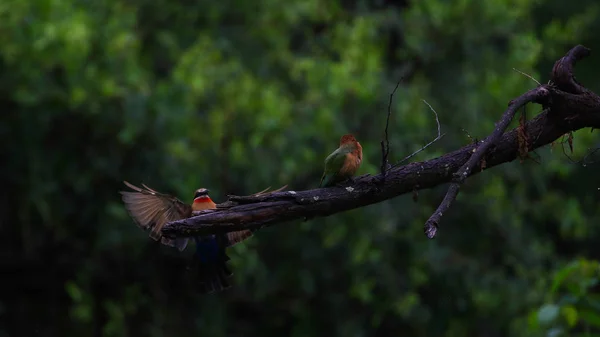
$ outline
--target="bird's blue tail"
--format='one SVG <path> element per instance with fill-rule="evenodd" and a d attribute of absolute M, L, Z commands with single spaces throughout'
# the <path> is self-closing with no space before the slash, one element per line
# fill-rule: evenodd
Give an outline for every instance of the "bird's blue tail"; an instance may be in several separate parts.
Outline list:
<path fill-rule="evenodd" d="M 198 274 L 203 292 L 209 293 L 215 291 L 220 291 L 229 288 L 230 284 L 227 280 L 232 274 L 226 265 L 229 258 L 226 254 L 225 249 L 226 245 L 225 238 L 219 235 L 212 235 L 208 237 L 194 237 L 196 244 L 195 258 L 197 265 Z"/>

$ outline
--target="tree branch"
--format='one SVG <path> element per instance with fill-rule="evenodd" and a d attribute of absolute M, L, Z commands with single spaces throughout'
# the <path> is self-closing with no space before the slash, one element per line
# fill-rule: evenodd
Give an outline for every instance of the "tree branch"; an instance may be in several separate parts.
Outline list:
<path fill-rule="evenodd" d="M 588 127 L 600 128 L 600 97 L 577 83 L 572 75 L 573 64 L 590 53 L 584 46 L 576 46 L 554 65 L 551 84 L 541 85 L 510 102 L 508 107 L 491 135 L 476 144 L 471 144 L 437 158 L 422 162 L 417 162 L 387 170 L 385 183 L 381 185 L 382 175 L 365 175 L 357 178 L 353 184 L 345 187 L 333 187 L 301 191 L 285 191 L 257 197 L 244 197 L 230 196 L 228 201 L 214 210 L 203 211 L 192 217 L 168 223 L 161 229 L 164 235 L 170 237 L 200 236 L 244 229 L 255 229 L 287 221 L 330 215 L 384 201 L 415 190 L 431 188 L 452 181 L 452 185 L 439 208 L 444 213 L 458 193 L 458 186 L 468 177 L 480 172 L 484 158 L 486 169 L 514 160 L 518 156 L 519 144 L 517 128 L 503 133 L 516 110 L 529 102 L 541 104 L 544 110 L 525 125 L 529 152 L 552 142 L 568 132 Z M 433 224 L 437 229 L 437 221 L 427 221 Z"/>
<path fill-rule="evenodd" d="M 416 151 L 407 156 L 397 163 L 390 168 L 394 168 L 413 157 L 419 153 L 423 151 L 436 142 L 442 138 L 445 134 L 441 134 L 441 128 L 438 115 L 436 111 L 433 108 L 427 101 L 423 100 L 423 101 L 430 109 L 434 114 L 437 126 L 437 134 L 436 138 L 431 141 Z"/>
<path fill-rule="evenodd" d="M 384 178 L 389 167 L 389 162 L 388 158 L 389 154 L 389 141 L 388 132 L 389 122 L 391 114 L 391 106 L 393 101 L 393 97 L 400 84 L 402 80 L 401 78 L 397 83 L 395 87 L 389 97 L 388 110 L 385 127 L 384 132 L 384 140 L 380 141 L 382 157 L 382 162 L 380 170 L 380 173 Z"/>
<path fill-rule="evenodd" d="M 547 102 L 550 94 L 549 90 L 542 87 L 537 87 L 509 103 L 509 107 L 504 113 L 493 132 L 487 137 L 479 142 L 480 145 L 474 148 L 470 157 L 453 176 L 452 182 L 444 198 L 436 210 L 425 223 L 425 233 L 428 238 L 433 238 L 436 234 L 439 222 L 444 213 L 449 209 L 455 199 L 457 198 L 460 187 L 466 178 L 470 175 L 472 170 L 481 163 L 484 156 L 491 147 L 496 145 L 499 140 L 512 120 L 517 110 L 529 102 L 539 102 L 537 103 Z"/>

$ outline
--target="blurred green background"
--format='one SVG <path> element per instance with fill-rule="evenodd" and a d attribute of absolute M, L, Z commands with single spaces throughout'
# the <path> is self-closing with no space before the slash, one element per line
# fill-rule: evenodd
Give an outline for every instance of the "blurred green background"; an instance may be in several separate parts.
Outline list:
<path fill-rule="evenodd" d="M 317 187 L 326 155 L 337 147 L 340 135 L 353 131 L 364 147 L 364 161 L 359 174 L 379 172 L 381 141 L 389 95 L 399 78 L 406 78 L 395 96 L 390 132 L 392 162 L 401 159 L 435 137 L 435 118 L 421 99 L 427 100 L 439 114 L 445 138 L 412 160 L 427 160 L 470 143 L 463 128 L 480 140 L 492 130 L 508 101 L 537 85 L 512 67 L 547 83 L 553 63 L 577 43 L 592 48 L 592 56 L 576 65 L 577 80 L 599 93 L 600 2 L 592 0 L 467 0 L 371 1 L 263 0 L 177 1 L 155 0 L 0 0 L 0 148 L 2 154 L 0 208 L 0 336 L 598 336 L 600 324 L 599 252 L 598 165 L 574 164 L 563 153 L 560 142 L 536 151 L 537 160 L 505 164 L 468 179 L 435 240 L 427 240 L 421 227 L 444 195 L 446 186 L 420 192 L 416 204 L 410 195 L 325 218 L 272 226 L 230 251 L 234 288 L 204 297 L 183 270 L 193 248 L 180 254 L 149 239 L 126 214 L 119 195 L 123 180 L 142 183 L 190 202 L 195 188 L 210 187 L 214 199 L 222 203 L 228 194 L 242 195 L 285 184 L 298 191 Z M 574 133 L 575 159 L 599 146 L 597 135 L 587 129 Z M 534 104 L 527 109 L 529 119 L 542 109 Z"/>

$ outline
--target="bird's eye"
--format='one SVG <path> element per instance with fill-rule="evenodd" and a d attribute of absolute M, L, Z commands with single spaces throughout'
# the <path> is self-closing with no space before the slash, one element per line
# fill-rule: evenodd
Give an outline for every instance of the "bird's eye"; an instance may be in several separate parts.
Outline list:
<path fill-rule="evenodd" d="M 208 194 L 206 189 L 203 189 L 196 191 L 194 198 L 199 198 L 197 197 L 203 196 Z"/>

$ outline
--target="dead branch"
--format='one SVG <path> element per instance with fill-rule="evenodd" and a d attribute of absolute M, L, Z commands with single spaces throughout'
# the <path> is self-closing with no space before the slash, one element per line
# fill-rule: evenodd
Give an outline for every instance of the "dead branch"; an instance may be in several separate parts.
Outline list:
<path fill-rule="evenodd" d="M 407 156 L 400 161 L 391 167 L 394 168 L 401 165 L 400 164 L 408 160 L 423 151 L 436 142 L 442 138 L 445 134 L 441 134 L 441 128 L 438 115 L 434 108 L 426 101 L 424 99 L 423 101 L 430 109 L 434 114 L 437 126 L 437 137 L 416 151 Z"/>
<path fill-rule="evenodd" d="M 542 85 L 541 84 L 541 83 L 530 75 L 519 70 L 515 68 L 511 68 L 515 71 L 521 74 L 526 77 L 530 78 L 532 80 L 537 83 L 538 86 Z"/>
<path fill-rule="evenodd" d="M 389 141 L 388 132 L 389 122 L 391 114 L 391 106 L 393 101 L 393 97 L 400 84 L 402 80 L 401 78 L 397 83 L 395 87 L 390 95 L 389 99 L 387 115 L 385 127 L 384 132 L 384 140 L 380 141 L 382 157 L 382 162 L 380 170 L 380 174 L 385 177 L 389 164 L 388 155 L 389 157 Z"/>
<path fill-rule="evenodd" d="M 452 181 L 452 185 L 437 211 L 428 222 L 427 235 L 433 237 L 442 214 L 446 212 L 458 193 L 459 186 L 467 177 L 481 172 L 482 158 L 487 169 L 516 159 L 519 153 L 518 129 L 503 133 L 518 108 L 530 102 L 541 104 L 544 110 L 524 126 L 528 152 L 532 151 L 556 140 L 566 133 L 588 127 L 600 128 L 600 97 L 582 86 L 575 80 L 572 72 L 575 62 L 590 54 L 589 50 L 579 44 L 571 50 L 554 65 L 550 83 L 542 85 L 511 101 L 492 134 L 483 140 L 439 157 L 427 161 L 411 163 L 388 170 L 385 183 L 381 184 L 382 175 L 365 175 L 357 178 L 351 185 L 301 191 L 287 191 L 259 197 L 244 197 L 230 196 L 227 204 L 214 210 L 204 211 L 193 217 L 172 222 L 163 227 L 163 234 L 170 237 L 198 236 L 247 229 L 254 229 L 287 221 L 330 215 L 388 200 L 403 194 L 412 193 L 417 189 L 428 189 Z"/>
<path fill-rule="evenodd" d="M 470 157 L 460 168 L 457 172 L 453 174 L 452 182 L 444 198 L 437 209 L 425 223 L 425 233 L 429 238 L 433 238 L 436 234 L 439 222 L 458 195 L 460 187 L 466 178 L 471 175 L 472 170 L 477 166 L 479 166 L 484 156 L 491 147 L 496 145 L 513 118 L 517 110 L 529 102 L 536 102 L 540 103 L 548 97 L 551 92 L 541 87 L 532 90 L 509 103 L 509 107 L 505 112 L 494 130 L 489 136 L 479 142 L 473 149 Z"/>

